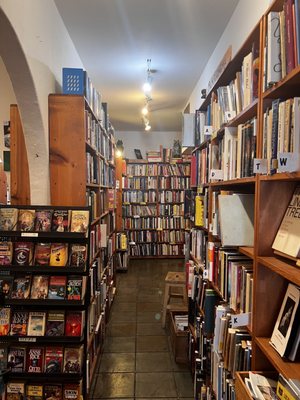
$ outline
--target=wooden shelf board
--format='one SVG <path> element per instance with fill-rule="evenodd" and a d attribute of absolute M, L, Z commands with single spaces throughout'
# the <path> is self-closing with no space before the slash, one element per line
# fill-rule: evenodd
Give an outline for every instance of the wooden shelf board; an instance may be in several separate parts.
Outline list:
<path fill-rule="evenodd" d="M 242 246 L 243 247 L 239 247 L 239 252 L 240 252 L 245 255 L 251 258 L 252 259 L 254 259 L 254 247 L 250 247 Z"/>
<path fill-rule="evenodd" d="M 247 184 L 254 184 L 256 180 L 256 177 L 247 177 L 243 178 L 224 181 L 212 182 L 208 185 L 213 187 L 226 186 L 234 185 Z"/>
<path fill-rule="evenodd" d="M 288 172 L 284 173 L 277 173 L 273 175 L 259 175 L 259 180 L 264 181 L 282 181 L 299 180 L 300 178 L 300 172 Z"/>
<path fill-rule="evenodd" d="M 100 188 L 101 185 L 92 183 L 86 183 L 86 187 L 89 188 Z"/>
<path fill-rule="evenodd" d="M 146 256 L 140 255 L 138 256 L 130 255 L 130 258 L 135 259 L 139 259 L 143 258 L 150 259 L 183 259 L 184 257 L 184 255 L 156 255 Z"/>
<path fill-rule="evenodd" d="M 292 260 L 286 260 L 275 257 L 258 257 L 258 262 L 271 270 L 277 274 L 294 283 L 295 284 L 300 286 L 300 270 Z"/>
<path fill-rule="evenodd" d="M 238 125 L 246 122 L 257 115 L 258 99 L 255 99 L 250 105 L 243 110 L 234 118 L 229 122 L 228 122 L 226 126 L 231 127 L 237 127 Z"/>
<path fill-rule="evenodd" d="M 300 379 L 300 362 L 293 362 L 287 361 L 280 356 L 273 347 L 269 344 L 270 338 L 256 337 L 255 341 L 259 347 L 263 352 L 268 360 L 272 363 L 277 371 L 282 374 L 287 378 L 293 378 Z"/>
<path fill-rule="evenodd" d="M 300 79 L 300 66 L 298 66 L 294 69 L 279 82 L 274 85 L 263 93 L 262 96 L 263 99 L 270 98 L 289 98 L 295 95 L 295 96 L 299 93 Z"/>

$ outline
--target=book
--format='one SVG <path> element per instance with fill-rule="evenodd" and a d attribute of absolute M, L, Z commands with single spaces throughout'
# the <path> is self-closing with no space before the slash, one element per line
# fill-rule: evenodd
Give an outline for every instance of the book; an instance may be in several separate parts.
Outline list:
<path fill-rule="evenodd" d="M 7 364 L 8 350 L 7 345 L 3 344 L 1 344 L 0 347 L 0 371 L 5 371 L 7 368 Z"/>
<path fill-rule="evenodd" d="M 11 372 L 18 373 L 22 372 L 21 373 L 25 371 L 26 355 L 26 347 L 12 346 L 9 348 L 8 355 L 8 360 L 7 364 L 9 369 L 11 369 Z"/>
<path fill-rule="evenodd" d="M 55 347 L 46 347 L 45 354 L 45 359 L 44 372 L 47 373 L 61 373 L 62 371 L 63 357 L 63 347 L 59 346 Z"/>
<path fill-rule="evenodd" d="M 300 211 L 300 185 L 295 190 L 289 203 L 274 240 L 272 247 L 274 249 L 275 253 L 278 252 L 282 255 L 296 259 L 300 258 L 300 217 L 299 219 Z"/>
<path fill-rule="evenodd" d="M 31 347 L 27 349 L 26 364 L 26 371 L 29 373 L 41 373 L 43 372 L 44 360 L 44 348 L 42 347 Z"/>
<path fill-rule="evenodd" d="M 78 244 L 71 244 L 70 249 L 69 262 L 69 266 L 74 267 L 84 267 L 86 262 L 87 256 L 87 250 L 86 245 Z"/>
<path fill-rule="evenodd" d="M 67 300 L 80 300 L 84 298 L 85 293 L 85 289 L 86 283 L 85 276 L 68 276 L 67 285 L 67 292 L 66 290 L 67 296 Z"/>
<path fill-rule="evenodd" d="M 280 32 L 279 25 L 280 27 L 279 16 L 279 12 L 270 11 L 267 18 L 268 18 L 268 34 L 267 38 L 268 40 L 267 47 L 267 65 L 268 69 L 267 74 L 267 86 L 271 85 L 277 82 L 281 79 L 281 60 L 280 37 Z"/>
<path fill-rule="evenodd" d="M 4 265 L 10 265 L 12 261 L 13 251 L 13 247 L 12 242 L 8 241 L 2 241 L 4 242 L 0 242 L 0 265 L 6 266 Z"/>
<path fill-rule="evenodd" d="M 65 276 L 52 276 L 50 277 L 48 295 L 48 299 L 60 300 L 64 300 L 66 296 L 66 289 L 67 277 Z"/>
<path fill-rule="evenodd" d="M 25 383 L 21 382 L 8 382 L 6 386 L 6 400 L 24 400 L 25 392 Z"/>
<path fill-rule="evenodd" d="M 46 384 L 48 385 L 44 385 L 44 400 L 63 400 L 62 385 L 58 384 Z"/>
<path fill-rule="evenodd" d="M 41 385 L 33 385 L 31 384 L 26 386 L 26 395 L 27 400 L 43 400 L 43 386 Z"/>
<path fill-rule="evenodd" d="M 80 384 L 74 383 L 67 383 L 69 384 L 65 384 L 63 388 L 63 400 L 80 400 L 81 398 L 81 391 Z"/>
<path fill-rule="evenodd" d="M 49 265 L 52 266 L 56 266 L 60 267 L 62 266 L 66 266 L 68 258 L 68 244 L 66 243 L 53 243 L 51 244 L 50 255 L 50 260 Z"/>
<path fill-rule="evenodd" d="M 66 313 L 65 334 L 67 336 L 76 336 L 81 337 L 83 332 L 84 320 L 85 315 L 84 311 L 70 311 Z"/>
<path fill-rule="evenodd" d="M 46 314 L 47 313 L 43 312 L 31 311 L 33 312 L 29 312 L 28 323 L 28 330 L 27 335 L 30 336 L 44 336 L 45 330 L 46 318 Z"/>
<path fill-rule="evenodd" d="M 28 312 L 26 311 L 21 311 L 13 310 L 12 313 L 11 318 L 10 331 L 10 335 L 15 336 L 25 336 L 27 335 L 28 321 Z"/>
<path fill-rule="evenodd" d="M 11 309 L 8 307 L 1 307 L 0 310 L 0 336 L 7 336 L 9 333 L 10 327 Z"/>
<path fill-rule="evenodd" d="M 282 357 L 287 355 L 291 343 L 290 340 L 293 336 L 295 334 L 296 326 L 299 320 L 299 312 L 300 290 L 295 284 L 289 283 L 280 310 L 277 320 L 274 327 L 272 335 L 270 341 L 271 344 Z"/>
<path fill-rule="evenodd" d="M 11 276 L 7 276 L 5 277 L 0 277 L 0 296 L 1 296 L 7 299 L 8 298 L 10 297 L 11 289 L 12 289 L 13 277 Z"/>
<path fill-rule="evenodd" d="M 29 265 L 27 266 L 32 265 L 34 244 L 31 242 L 15 242 L 14 245 L 13 263 L 16 265 L 20 266 Z"/>
<path fill-rule="evenodd" d="M 12 231 L 16 230 L 18 218 L 18 209 L 14 208 L 0 208 L 0 230 L 3 231 Z"/>
<path fill-rule="evenodd" d="M 47 317 L 46 327 L 45 336 L 62 336 L 64 335 L 65 321 L 65 312 L 63 311 L 49 311 Z"/>
<path fill-rule="evenodd" d="M 37 210 L 35 216 L 35 231 L 48 232 L 50 232 L 51 231 L 52 219 L 53 210 Z"/>
<path fill-rule="evenodd" d="M 69 210 L 54 210 L 52 218 L 52 226 L 51 230 L 55 232 L 67 232 L 69 229 Z"/>
<path fill-rule="evenodd" d="M 80 374 L 81 372 L 83 349 L 82 347 L 66 347 L 64 350 L 64 363 L 63 372 L 65 373 L 76 374 Z"/>
<path fill-rule="evenodd" d="M 52 243 L 38 243 L 35 245 L 34 258 L 34 265 L 49 265 L 50 260 L 51 244 Z"/>
<path fill-rule="evenodd" d="M 31 209 L 21 209 L 19 210 L 18 219 L 18 230 L 27 232 L 31 232 L 34 231 L 35 215 L 35 210 Z"/>
<path fill-rule="evenodd" d="M 71 213 L 71 222 L 70 231 L 73 232 L 81 232 L 83 233 L 87 232 L 89 225 L 89 211 L 87 210 L 72 210 Z"/>
<path fill-rule="evenodd" d="M 15 277 L 13 281 L 11 295 L 11 299 L 25 299 L 29 298 L 30 289 L 31 285 L 31 278 L 30 274 L 25 276 L 19 276 Z"/>
<path fill-rule="evenodd" d="M 48 295 L 49 277 L 45 275 L 34 275 L 32 279 L 31 291 L 30 296 L 31 299 L 46 299 Z"/>

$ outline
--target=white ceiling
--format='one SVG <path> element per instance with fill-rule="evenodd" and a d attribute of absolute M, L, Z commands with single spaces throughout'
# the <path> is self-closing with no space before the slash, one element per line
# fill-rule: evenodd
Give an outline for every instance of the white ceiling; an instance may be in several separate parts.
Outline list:
<path fill-rule="evenodd" d="M 156 71 L 152 74 L 153 82 L 150 122 L 153 131 L 181 131 L 181 114 L 193 89 L 196 84 L 207 61 L 223 32 L 239 0 L 54 0 L 91 80 L 102 95 L 104 101 L 108 102 L 110 118 L 116 130 L 123 131 L 140 131 L 144 129 L 140 111 L 144 104 L 145 97 L 142 91 L 142 85 L 147 76 L 147 59 L 151 58 L 151 69 Z"/>

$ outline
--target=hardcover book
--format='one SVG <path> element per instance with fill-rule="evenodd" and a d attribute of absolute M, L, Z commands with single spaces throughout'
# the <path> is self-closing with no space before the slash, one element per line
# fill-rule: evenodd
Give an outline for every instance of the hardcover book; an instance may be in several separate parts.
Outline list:
<path fill-rule="evenodd" d="M 5 265 L 10 265 L 12 261 L 13 251 L 13 247 L 12 242 L 6 241 L 2 241 L 4 242 L 0 242 L 0 265 L 7 266 Z"/>
<path fill-rule="evenodd" d="M 67 210 L 54 210 L 52 220 L 52 229 L 50 230 L 57 232 L 67 232 L 69 229 L 69 211 Z"/>
<path fill-rule="evenodd" d="M 84 315 L 85 315 L 84 311 L 69 311 L 71 312 L 67 312 L 66 316 L 65 333 L 66 336 L 76 336 L 81 337 L 82 333 L 83 333 L 84 319 Z"/>
<path fill-rule="evenodd" d="M 0 208 L 0 230 L 5 231 L 12 231 L 16 230 L 18 218 L 18 209 L 14 208 Z"/>
<path fill-rule="evenodd" d="M 6 400 L 24 400 L 25 392 L 25 384 L 22 382 L 8 382 L 6 388 Z"/>
<path fill-rule="evenodd" d="M 8 276 L 6 277 L 0 278 L 0 296 L 1 294 L 4 298 L 8 298 L 10 297 L 11 289 L 12 291 L 13 278 L 12 276 Z"/>
<path fill-rule="evenodd" d="M 77 244 L 73 244 L 71 245 L 69 261 L 69 265 L 73 267 L 84 267 L 86 262 L 87 256 L 87 252 L 86 245 Z"/>
<path fill-rule="evenodd" d="M 44 400 L 63 400 L 62 387 L 62 385 L 58 384 L 46 384 L 48 385 L 44 385 Z"/>
<path fill-rule="evenodd" d="M 66 289 L 67 277 L 65 276 L 51 276 L 50 279 L 49 284 L 48 299 L 60 300 L 64 300 L 66 296 Z"/>
<path fill-rule="evenodd" d="M 26 353 L 26 348 L 24 347 L 12 346 L 9 348 L 8 355 L 8 368 L 11 369 L 11 372 L 16 373 L 21 373 L 25 371 Z"/>
<path fill-rule="evenodd" d="M 46 325 L 46 329 L 45 336 L 63 336 L 64 334 L 65 320 L 65 315 L 64 311 L 49 311 L 48 314 Z"/>
<path fill-rule="evenodd" d="M 9 334 L 10 326 L 11 309 L 7 307 L 4 307 L 0 308 L 0 336 L 6 336 Z"/>
<path fill-rule="evenodd" d="M 32 277 L 31 293 L 30 295 L 31 299 L 45 299 L 49 296 L 48 295 L 49 277 L 45 275 L 44 276 L 36 275 Z"/>
<path fill-rule="evenodd" d="M 46 319 L 46 313 L 44 312 L 37 312 L 31 311 L 33 312 L 29 312 L 28 327 L 28 336 L 44 336 L 45 331 Z"/>
<path fill-rule="evenodd" d="M 81 373 L 82 358 L 83 348 L 81 347 L 69 347 L 71 348 L 66 347 L 64 350 L 64 366 L 63 371 L 64 373 L 79 374 Z"/>
<path fill-rule="evenodd" d="M 80 300 L 84 298 L 85 292 L 85 277 L 83 276 L 68 276 L 67 285 L 67 299 L 70 300 Z"/>
<path fill-rule="evenodd" d="M 26 392 L 27 400 L 43 400 L 43 386 L 41 385 L 27 385 L 26 388 Z"/>
<path fill-rule="evenodd" d="M 14 248 L 13 263 L 20 266 L 28 265 L 32 265 L 33 257 L 33 248 L 34 244 L 31 242 L 15 242 L 14 244 Z"/>
<path fill-rule="evenodd" d="M 53 243 L 51 244 L 50 255 L 50 261 L 49 265 L 52 266 L 56 266 L 60 267 L 62 266 L 66 266 L 68 258 L 68 244 L 66 243 Z"/>
<path fill-rule="evenodd" d="M 44 372 L 47 373 L 61 373 L 62 371 L 63 357 L 63 347 L 59 346 L 57 347 L 46 347 L 45 354 L 45 365 Z"/>
<path fill-rule="evenodd" d="M 21 209 L 19 210 L 18 219 L 18 230 L 27 232 L 31 232 L 34 231 L 35 215 L 35 210 L 31 209 Z"/>
<path fill-rule="evenodd" d="M 44 358 L 44 348 L 42 347 L 31 347 L 27 349 L 27 355 L 26 360 L 27 358 L 26 367 L 26 371 L 29 373 L 41 373 L 43 372 Z"/>
<path fill-rule="evenodd" d="M 31 283 L 31 277 L 32 276 L 28 275 L 26 276 L 20 277 L 22 276 L 16 277 L 14 278 L 12 288 L 11 295 L 11 299 L 25 299 L 29 298 L 30 289 Z"/>
<path fill-rule="evenodd" d="M 70 231 L 73 232 L 80 232 L 84 233 L 87 232 L 89 224 L 89 211 L 87 210 L 72 210 L 71 213 L 71 227 Z"/>
<path fill-rule="evenodd" d="M 15 336 L 25 336 L 27 335 L 28 321 L 28 312 L 26 311 L 18 311 L 14 310 L 12 313 L 11 319 L 10 330 L 10 335 Z"/>
<path fill-rule="evenodd" d="M 37 243 L 35 246 L 34 264 L 37 265 L 49 265 L 50 259 L 51 243 Z"/>
<path fill-rule="evenodd" d="M 65 384 L 63 390 L 63 400 L 80 400 L 81 396 L 81 393 L 80 384 L 72 383 L 67 383 L 69 384 Z"/>
<path fill-rule="evenodd" d="M 35 231 L 38 231 L 47 232 L 51 231 L 52 218 L 53 210 L 37 210 L 36 212 L 35 227 Z"/>

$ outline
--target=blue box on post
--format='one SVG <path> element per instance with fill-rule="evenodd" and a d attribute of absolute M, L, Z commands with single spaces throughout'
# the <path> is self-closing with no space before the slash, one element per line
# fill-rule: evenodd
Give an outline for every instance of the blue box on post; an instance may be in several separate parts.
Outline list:
<path fill-rule="evenodd" d="M 77 68 L 63 68 L 63 94 L 70 94 L 85 95 L 85 87 L 86 73 L 83 69 Z"/>

